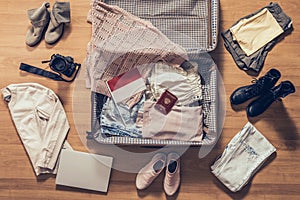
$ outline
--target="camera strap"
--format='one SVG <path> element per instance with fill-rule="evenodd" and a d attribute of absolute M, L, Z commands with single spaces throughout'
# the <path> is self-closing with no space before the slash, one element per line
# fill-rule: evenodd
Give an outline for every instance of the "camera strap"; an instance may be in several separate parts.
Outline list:
<path fill-rule="evenodd" d="M 59 81 L 72 82 L 75 78 L 77 74 L 78 70 L 76 72 L 74 77 L 70 80 L 65 79 L 59 74 L 48 71 L 31 65 L 23 63 L 21 63 L 19 68 L 20 70 L 28 72 L 34 74 L 46 77 L 56 81 Z"/>
<path fill-rule="evenodd" d="M 63 79 L 60 75 L 43 69 L 39 68 L 23 63 L 21 63 L 20 66 L 20 70 L 21 70 L 34 74 L 42 76 L 58 81 L 65 81 L 65 79 Z"/>

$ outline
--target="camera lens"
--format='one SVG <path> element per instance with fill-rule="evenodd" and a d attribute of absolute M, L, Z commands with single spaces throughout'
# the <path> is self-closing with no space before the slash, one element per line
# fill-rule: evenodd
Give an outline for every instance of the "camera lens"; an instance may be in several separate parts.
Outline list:
<path fill-rule="evenodd" d="M 64 71 L 66 68 L 66 63 L 63 59 L 59 58 L 55 58 L 52 62 L 51 64 L 53 69 L 54 70 L 60 72 Z"/>

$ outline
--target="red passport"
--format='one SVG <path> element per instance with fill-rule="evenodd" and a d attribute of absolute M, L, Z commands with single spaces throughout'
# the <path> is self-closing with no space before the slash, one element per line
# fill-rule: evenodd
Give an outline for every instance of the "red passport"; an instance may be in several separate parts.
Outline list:
<path fill-rule="evenodd" d="M 175 104 L 178 99 L 176 96 L 167 90 L 161 95 L 161 96 L 156 103 L 154 107 L 159 111 L 166 115 L 167 114 L 171 111 L 172 108 Z"/>

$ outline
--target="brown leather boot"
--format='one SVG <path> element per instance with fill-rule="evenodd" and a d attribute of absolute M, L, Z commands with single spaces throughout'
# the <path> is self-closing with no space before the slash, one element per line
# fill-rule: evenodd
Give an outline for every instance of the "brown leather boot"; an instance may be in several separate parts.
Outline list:
<path fill-rule="evenodd" d="M 33 9 L 31 9 L 27 11 L 28 17 L 31 22 L 32 25 L 27 32 L 26 37 L 26 44 L 29 46 L 34 46 L 40 42 L 42 38 L 44 31 L 48 25 L 50 20 L 50 14 L 48 10 L 48 7 L 51 5 L 47 2 L 44 2 L 41 7 Z"/>
<path fill-rule="evenodd" d="M 50 21 L 49 25 L 45 34 L 45 39 L 46 43 L 50 44 L 54 44 L 55 43 L 60 39 L 63 34 L 64 30 L 64 27 L 66 23 L 70 23 L 70 3 L 68 2 L 56 2 L 53 6 L 52 10 L 50 14 Z"/>

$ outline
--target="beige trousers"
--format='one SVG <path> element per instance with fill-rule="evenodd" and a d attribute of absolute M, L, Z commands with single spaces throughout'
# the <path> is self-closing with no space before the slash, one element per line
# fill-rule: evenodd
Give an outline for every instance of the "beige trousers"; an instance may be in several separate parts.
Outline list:
<path fill-rule="evenodd" d="M 26 150 L 36 174 L 37 175 L 44 173 L 54 173 L 59 154 L 64 142 L 69 129 L 69 124 L 63 107 L 59 99 L 53 91 L 43 86 L 36 83 L 23 83 L 21 84 L 12 84 L 2 89 L 3 96 L 4 100 L 8 102 L 8 106 L 14 123 L 18 133 Z"/>

